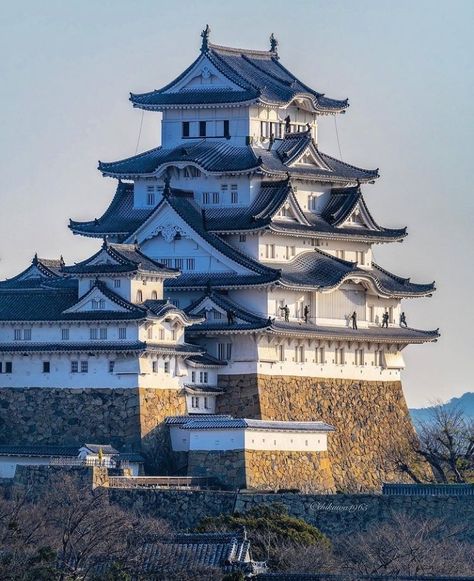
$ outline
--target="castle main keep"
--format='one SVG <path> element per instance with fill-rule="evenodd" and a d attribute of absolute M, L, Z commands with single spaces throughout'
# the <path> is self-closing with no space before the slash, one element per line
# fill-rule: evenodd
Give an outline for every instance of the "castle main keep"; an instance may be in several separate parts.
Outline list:
<path fill-rule="evenodd" d="M 97 438 L 132 450 L 152 450 L 163 470 L 173 471 L 168 458 L 184 453 L 191 473 L 209 475 L 223 457 L 241 464 L 235 475 L 236 486 L 265 487 L 281 484 L 313 489 L 378 488 L 382 482 L 399 478 L 387 462 L 387 449 L 402 447 L 414 435 L 401 385 L 404 349 L 411 344 L 437 341 L 438 331 L 409 328 L 401 301 L 433 294 L 434 283 L 420 284 L 388 271 L 374 259 L 376 245 L 400 242 L 407 236 L 406 228 L 384 228 L 372 216 L 363 194 L 380 177 L 377 169 L 361 169 L 326 154 L 317 134 L 320 117 L 346 113 L 349 101 L 330 98 L 300 81 L 281 63 L 274 35 L 266 52 L 212 45 L 209 28 L 204 29 L 200 54 L 174 81 L 159 90 L 129 96 L 134 108 L 162 113 L 161 146 L 123 160 L 98 163 L 101 174 L 116 181 L 116 193 L 101 217 L 85 222 L 69 220 L 72 233 L 99 239 L 97 253 L 76 264 L 35 257 L 30 267 L 0 285 L 0 441 L 21 444 L 77 444 Z"/>

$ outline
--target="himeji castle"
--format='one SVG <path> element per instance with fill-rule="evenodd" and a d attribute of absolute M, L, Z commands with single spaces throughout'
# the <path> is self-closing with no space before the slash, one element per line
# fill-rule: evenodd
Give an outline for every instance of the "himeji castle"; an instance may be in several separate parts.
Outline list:
<path fill-rule="evenodd" d="M 438 340 L 438 330 L 421 330 L 408 327 L 401 303 L 405 299 L 432 296 L 435 283 L 421 284 L 391 272 L 375 261 L 374 246 L 403 241 L 407 228 L 386 228 L 373 218 L 363 194 L 379 178 L 379 169 L 363 169 L 326 154 L 318 135 L 319 118 L 347 112 L 349 101 L 331 98 L 301 82 L 281 63 L 276 39 L 271 35 L 269 50 L 246 50 L 214 45 L 208 27 L 203 31 L 200 55 L 174 81 L 160 89 L 129 96 L 134 108 L 162 113 L 161 146 L 123 160 L 99 163 L 99 172 L 117 182 L 115 195 L 103 215 L 87 222 L 69 220 L 73 234 L 98 238 L 98 253 L 74 265 L 35 257 L 31 266 L 21 274 L 0 284 L 0 387 L 87 388 L 137 388 L 174 391 L 182 414 L 229 414 L 233 417 L 278 421 L 280 433 L 292 434 L 290 422 L 327 422 L 336 429 L 330 437 L 329 452 L 336 483 L 351 479 L 370 487 L 391 476 L 383 461 L 383 445 L 408 438 L 412 430 L 400 382 L 406 346 Z"/>

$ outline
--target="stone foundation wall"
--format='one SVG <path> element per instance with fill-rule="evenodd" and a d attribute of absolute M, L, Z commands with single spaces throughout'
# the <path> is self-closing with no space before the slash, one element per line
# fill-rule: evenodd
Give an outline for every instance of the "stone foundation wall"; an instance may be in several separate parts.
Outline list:
<path fill-rule="evenodd" d="M 246 488 L 261 490 L 297 489 L 304 492 L 335 492 L 335 485 L 328 452 L 277 451 L 247 450 L 245 454 Z"/>
<path fill-rule="evenodd" d="M 169 446 L 169 435 L 163 423 L 165 416 L 185 413 L 185 399 L 181 391 L 173 390 L 141 388 L 137 389 L 105 388 L 72 389 L 67 388 L 1 388 L 0 393 L 0 444 L 37 445 L 81 445 L 86 442 L 101 443 L 110 443 L 119 448 L 141 451 L 148 455 L 152 461 L 163 466 L 167 462 Z"/>
<path fill-rule="evenodd" d="M 217 478 L 220 484 L 227 488 L 242 488 L 264 490 L 297 489 L 306 492 L 335 492 L 335 485 L 327 452 L 266 451 L 258 450 L 235 450 L 231 451 L 193 451 L 189 453 L 188 464 L 188 476 L 212 477 Z"/>
<path fill-rule="evenodd" d="M 216 478 L 221 486 L 228 488 L 246 488 L 246 477 L 245 456 L 243 450 L 232 450 L 228 451 L 190 451 L 188 457 L 188 476 L 210 477 Z"/>
<path fill-rule="evenodd" d="M 400 481 L 401 477 L 394 469 L 387 457 L 390 449 L 405 447 L 414 432 L 400 381 L 386 382 L 254 375 L 238 376 L 219 376 L 219 383 L 227 392 L 219 398 L 219 413 L 229 413 L 236 416 L 280 420 L 322 420 L 335 426 L 336 431 L 328 436 L 328 450 L 336 488 L 342 491 L 378 490 L 383 482 Z"/>

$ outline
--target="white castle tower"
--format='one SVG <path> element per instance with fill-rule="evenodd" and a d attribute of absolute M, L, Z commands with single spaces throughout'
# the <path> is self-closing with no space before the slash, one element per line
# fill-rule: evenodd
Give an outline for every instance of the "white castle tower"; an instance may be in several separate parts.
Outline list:
<path fill-rule="evenodd" d="M 402 299 L 431 296 L 435 284 L 418 284 L 388 271 L 374 261 L 374 245 L 403 241 L 407 229 L 390 229 L 379 225 L 370 213 L 361 188 L 379 178 L 378 170 L 361 169 L 325 154 L 317 136 L 319 117 L 346 112 L 349 101 L 332 99 L 304 84 L 281 64 L 273 34 L 269 51 L 242 50 L 210 44 L 208 27 L 203 32 L 200 56 L 182 73 L 163 89 L 129 96 L 134 107 L 162 113 L 161 146 L 123 160 L 98 164 L 103 175 L 118 180 L 116 194 L 101 218 L 87 222 L 69 221 L 73 234 L 106 239 L 112 249 L 137 245 L 141 254 L 164 269 L 177 269 L 181 276 L 164 275 L 164 296 L 172 302 L 182 328 L 186 327 L 186 345 L 195 345 L 194 366 L 203 350 L 215 376 L 216 410 L 242 417 L 270 420 L 323 420 L 335 425 L 332 450 L 336 482 L 357 481 L 373 487 L 389 476 L 382 449 L 389 441 L 402 442 L 412 433 L 400 381 L 404 350 L 409 344 L 436 341 L 439 332 L 408 328 L 401 304 Z M 208 374 L 188 372 L 185 382 L 196 390 L 193 404 L 199 405 L 198 392 Z M 62 267 L 60 276 L 90 277 L 87 267 Z M 143 303 L 132 291 L 129 302 Z"/>

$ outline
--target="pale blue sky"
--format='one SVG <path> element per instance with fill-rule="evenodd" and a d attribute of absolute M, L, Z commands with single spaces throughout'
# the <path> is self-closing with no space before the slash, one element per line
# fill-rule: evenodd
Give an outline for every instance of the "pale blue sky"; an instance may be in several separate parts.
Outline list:
<path fill-rule="evenodd" d="M 114 181 L 101 177 L 96 168 L 98 158 L 107 161 L 135 154 L 141 114 L 128 103 L 128 91 L 141 92 L 162 86 L 182 71 L 198 55 L 201 28 L 210 23 L 213 43 L 266 49 L 271 31 L 278 37 L 281 62 L 314 88 L 336 98 L 350 97 L 349 113 L 337 119 L 344 161 L 365 167 L 380 167 L 381 177 L 375 185 L 365 187 L 366 197 L 377 220 L 387 226 L 408 225 L 409 237 L 404 243 L 376 248 L 377 261 L 398 274 L 422 281 L 437 280 L 438 291 L 433 298 L 405 301 L 408 323 L 424 328 L 441 328 L 442 338 L 437 344 L 411 347 L 406 352 L 405 392 L 410 405 L 421 405 L 436 398 L 445 399 L 473 388 L 471 369 L 473 310 L 473 229 L 472 154 L 473 132 L 473 1 L 324 1 L 240 0 L 236 2 L 208 1 L 171 3 L 158 0 L 58 1 L 53 0 L 10 2 L 0 1 L 0 160 L 1 166 L 0 277 L 12 276 L 27 265 L 36 250 L 40 256 L 55 257 L 62 253 L 68 262 L 86 257 L 100 242 L 74 237 L 67 228 L 67 218 L 88 219 L 101 215 L 113 195 Z M 158 144 L 159 115 L 145 112 L 140 150 Z M 322 151 L 337 155 L 334 122 L 329 117 L 321 121 L 320 144 Z"/>

